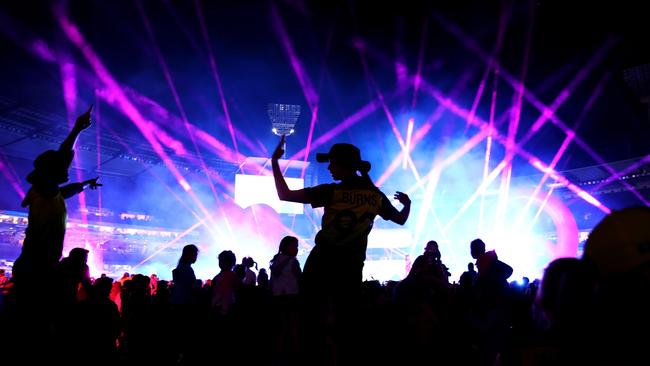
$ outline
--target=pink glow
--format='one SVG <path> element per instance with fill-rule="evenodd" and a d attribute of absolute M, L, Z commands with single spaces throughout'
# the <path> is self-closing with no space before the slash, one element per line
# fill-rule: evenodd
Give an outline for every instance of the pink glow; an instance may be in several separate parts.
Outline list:
<path fill-rule="evenodd" d="M 140 266 L 148 261 L 152 258 L 184 237 L 190 233 L 195 230 L 200 226 L 203 225 L 206 220 L 210 216 L 206 216 L 180 234 L 172 240 L 166 244 L 162 246 L 157 250 L 139 263 L 132 267 L 134 269 Z"/>
<path fill-rule="evenodd" d="M 318 113 L 318 105 L 317 103 L 314 109 L 313 107 L 311 120 L 310 123 L 310 127 L 307 142 L 306 148 L 306 152 L 304 155 L 303 162 L 306 163 L 307 161 L 311 147 L 311 144 L 312 140 Z M 307 163 L 303 167 L 301 174 L 301 178 L 304 179 L 305 174 L 307 166 Z"/>
<path fill-rule="evenodd" d="M 513 97 L 513 106 L 511 116 L 509 123 L 505 149 L 506 147 L 506 166 L 505 171 L 502 177 L 501 186 L 497 207 L 497 215 L 496 222 L 497 230 L 501 230 L 508 206 L 509 193 L 512 174 L 512 160 L 514 156 L 514 152 L 515 140 L 521 118 L 521 113 L 525 80 L 528 70 L 532 38 L 533 22 L 533 8 L 531 6 L 529 16 L 529 25 L 527 31 L 523 64 L 520 77 L 520 81 L 515 90 Z M 487 64 L 491 65 L 495 62 L 492 61 Z"/>
<path fill-rule="evenodd" d="M 408 77 L 408 71 L 406 66 L 404 62 L 402 61 L 400 56 L 398 56 L 398 61 L 394 63 L 394 65 L 396 76 L 398 88 L 402 89 L 407 87 Z"/>
<path fill-rule="evenodd" d="M 160 143 L 172 149 L 177 156 L 187 156 L 188 153 L 183 144 L 170 135 L 151 120 L 145 119 L 115 80 L 112 80 L 112 84 L 105 83 L 105 87 L 97 90 L 97 94 L 110 105 L 114 107 L 125 115 L 130 118 L 137 114 L 137 121 L 132 120 L 140 130 L 141 132 L 146 130 L 148 134 L 148 138 L 154 139 L 159 147 Z M 124 104 L 126 100 L 128 103 Z"/>
<path fill-rule="evenodd" d="M 620 180 L 620 178 L 632 172 L 642 166 L 646 164 L 650 163 L 650 153 L 636 163 L 632 165 L 620 172 L 607 178 L 605 181 L 597 185 L 594 189 L 596 191 L 605 186 L 616 180 Z"/>
<path fill-rule="evenodd" d="M 62 53 L 59 53 L 59 66 L 63 91 L 64 101 L 66 107 L 68 124 L 71 129 L 74 124 L 76 116 L 75 115 L 77 104 L 77 87 L 76 68 L 75 64 L 71 62 L 69 56 Z M 85 194 L 83 192 L 77 196 L 80 208 L 82 223 L 87 225 L 88 221 Z M 83 180 L 80 169 L 76 169 L 75 174 L 77 181 L 81 182 Z M 81 165 L 79 161 L 80 156 L 75 156 L 74 162 L 74 166 L 78 168 Z"/>
<path fill-rule="evenodd" d="M 483 182 L 487 181 L 492 144 L 492 135 L 494 127 L 494 121 L 496 106 L 497 88 L 499 77 L 499 69 L 497 66 L 494 71 L 493 84 L 491 99 L 491 103 L 488 127 L 488 134 L 486 144 L 483 177 Z M 483 223 L 484 203 L 485 199 L 484 195 L 481 195 L 479 210 L 479 218 L 477 234 L 482 236 L 483 230 Z"/>
<path fill-rule="evenodd" d="M 347 117 L 335 127 L 323 134 L 313 142 L 311 148 L 312 150 L 323 145 L 335 137 L 342 132 L 359 122 L 372 113 L 380 106 L 380 103 L 376 101 L 372 101 L 364 106 L 353 114 Z M 306 148 L 303 148 L 288 159 L 291 160 L 297 160 L 303 158 L 307 152 Z"/>
<path fill-rule="evenodd" d="M 548 243 L 548 249 L 551 254 L 550 260 L 563 257 L 576 257 L 578 249 L 579 236 L 578 233 L 578 226 L 572 213 L 560 199 L 549 192 L 544 198 L 539 195 L 533 196 L 533 202 L 539 206 L 536 216 L 530 224 L 527 230 L 531 230 L 542 211 L 547 214 L 553 223 L 557 239 L 555 245 Z M 520 192 L 515 198 L 527 199 L 532 196 L 532 192 L 526 191 Z"/>
<path fill-rule="evenodd" d="M 217 195 L 214 185 L 208 173 L 208 169 L 197 145 L 196 140 L 188 125 L 189 123 L 184 109 L 182 105 L 170 72 L 160 49 L 156 41 L 154 33 L 144 9 L 140 1 L 135 1 L 151 42 L 153 46 L 160 65 L 168 85 L 173 96 L 177 107 L 182 117 L 183 123 L 193 145 L 195 152 L 199 159 L 202 170 L 205 173 L 207 180 L 215 198 Z M 183 186 L 184 189 L 189 190 Z"/>
<path fill-rule="evenodd" d="M 545 165 L 538 159 L 533 157 L 529 154 L 525 154 L 529 156 L 528 157 L 530 163 L 541 171 L 547 173 L 556 180 L 560 183 L 564 185 L 578 196 L 607 214 L 608 214 L 612 211 L 605 206 L 595 198 L 588 193 L 569 181 L 551 168 L 551 167 Z"/>
<path fill-rule="evenodd" d="M 599 208 L 601 208 L 602 204 L 595 198 L 585 191 L 584 190 L 580 190 L 577 194 L 586 201 Z M 610 212 L 605 212 L 608 213 Z"/>
<path fill-rule="evenodd" d="M 513 85 L 515 92 L 513 99 L 514 108 L 512 110 L 511 119 L 508 127 L 508 131 L 506 147 L 507 154 L 512 154 L 512 150 L 514 145 L 516 136 L 521 118 L 521 111 L 523 99 L 523 95 L 525 90 L 525 79 L 527 75 L 529 63 L 533 29 L 533 15 L 534 7 L 530 7 L 529 19 L 524 52 L 524 59 L 522 63 L 522 68 L 520 77 L 517 84 Z M 511 165 L 507 166 L 507 176 L 510 177 Z M 496 62 L 493 57 L 488 64 L 490 65 Z M 508 185 L 506 189 L 509 187 L 509 177 L 508 180 Z M 501 71 L 501 67 L 499 64 L 499 68 Z"/>
<path fill-rule="evenodd" d="M 552 103 L 550 107 L 544 107 L 541 114 L 526 134 L 520 141 L 519 144 L 523 145 L 531 139 L 542 127 L 547 121 L 555 116 L 555 113 L 559 108 L 568 98 L 579 85 L 602 60 L 611 46 L 611 43 L 607 43 L 601 47 L 585 66 L 581 68 L 574 78 L 570 82 L 560 93 Z M 596 89 L 597 90 L 602 89 L 604 81 L 601 79 Z M 567 132 L 567 136 L 572 135 Z M 573 130 L 577 130 L 576 126 Z M 572 130 L 568 132 L 573 132 Z"/>
<path fill-rule="evenodd" d="M 195 6 L 202 33 L 208 53 L 212 74 L 215 79 L 217 86 L 222 108 L 226 118 L 228 128 L 236 154 L 239 155 L 237 141 L 234 130 L 222 85 L 220 76 L 217 67 L 207 29 L 201 5 L 199 0 L 195 0 Z"/>
<path fill-rule="evenodd" d="M 76 26 L 68 20 L 62 8 L 59 5 L 55 10 L 59 23 L 67 36 L 80 50 L 93 68 L 96 74 L 105 85 L 108 91 L 119 107 L 131 120 L 138 128 L 149 143 L 178 182 L 185 179 L 178 171 L 156 137 L 154 132 L 157 128 L 153 123 L 145 120 L 137 109 L 126 96 L 115 80 L 97 56 L 81 34 Z M 194 203 L 207 215 L 207 211 L 203 206 L 199 200 Z"/>
<path fill-rule="evenodd" d="M 427 83 L 423 83 L 423 90 L 425 90 L 449 110 L 453 113 L 458 115 L 464 118 L 468 115 L 468 111 L 458 106 L 436 88 Z M 514 148 L 514 152 L 526 159 L 534 166 L 539 169 L 540 165 L 533 164 L 534 160 L 540 161 L 523 148 L 515 145 Z M 497 139 L 500 143 L 505 144 L 504 137 L 499 134 L 495 129 L 494 131 L 493 137 Z M 479 118 L 477 118 L 471 123 L 480 127 L 485 126 L 487 123 Z M 571 183 L 564 177 L 556 172 L 552 172 L 559 178 L 568 183 Z M 605 209 L 609 210 L 603 204 L 599 207 L 601 210 Z"/>
<path fill-rule="evenodd" d="M 154 170 L 149 170 L 149 172 L 175 199 L 195 217 L 198 219 L 200 218 L 198 214 L 187 205 L 165 182 L 165 181 L 156 174 Z M 121 139 L 119 135 L 108 125 L 104 126 L 108 132 L 119 142 L 122 147 L 131 154 L 136 154 L 132 147 Z M 140 162 L 144 167 L 145 163 Z M 100 167 L 98 164 L 98 169 Z"/>
<path fill-rule="evenodd" d="M 311 112 L 310 128 L 303 158 L 304 162 L 306 162 L 312 147 L 311 145 L 315 124 L 317 120 L 318 111 L 319 97 L 314 87 L 304 66 L 300 60 L 285 28 L 281 17 L 276 6 L 272 2 L 271 7 L 271 20 L 273 28 L 282 45 L 300 85 Z M 301 175 L 304 179 L 305 168 L 303 168 Z"/>
<path fill-rule="evenodd" d="M 56 61 L 56 57 L 55 57 L 54 53 L 42 39 L 38 39 L 31 43 L 31 50 L 44 60 L 52 62 Z"/>
<path fill-rule="evenodd" d="M 204 131 L 193 126 L 189 128 L 191 128 L 193 132 L 199 139 L 204 141 L 207 145 L 221 157 L 227 160 L 232 162 L 243 161 L 245 158 L 245 156 L 234 152 L 228 148 L 220 141 L 211 135 Z"/>
<path fill-rule="evenodd" d="M 179 183 L 186 192 L 189 192 L 191 190 L 191 186 L 190 185 L 185 179 L 181 179 L 180 181 L 179 179 Z"/>
<path fill-rule="evenodd" d="M 13 169 L 8 165 L 9 163 L 5 163 L 4 158 L 0 156 L 0 171 L 10 184 L 16 193 L 17 193 L 21 200 L 25 197 L 25 193 L 22 189 L 19 183 L 20 181 L 11 172 Z"/>
<path fill-rule="evenodd" d="M 549 166 L 548 170 L 544 171 L 544 175 L 534 190 L 532 195 L 527 203 L 524 207 L 521 217 L 523 217 L 523 213 L 527 211 L 532 201 L 537 195 L 557 164 L 564 154 L 573 138 L 576 136 L 572 133 L 566 136 Z M 575 123 L 575 130 L 577 130 L 580 126 L 600 95 L 604 86 L 609 78 L 609 75 L 606 74 L 599 82 L 596 88 L 592 93 L 586 105 Z"/>
<path fill-rule="evenodd" d="M 74 116 L 70 113 L 74 113 L 76 109 L 77 94 L 75 65 L 69 61 L 64 61 L 60 66 L 61 75 L 63 88 L 63 92 L 66 108 L 68 112 L 68 118 L 72 123 Z"/>
<path fill-rule="evenodd" d="M 183 199 L 176 194 L 163 180 L 152 170 L 148 171 L 158 182 L 162 184 L 165 189 L 194 217 L 198 220 L 201 220 L 201 218 L 198 213 L 197 213 L 185 203 Z M 106 128 L 119 142 L 130 154 L 135 154 L 132 148 L 121 139 L 119 135 L 111 128 L 107 124 Z M 216 236 L 213 228 L 217 228 L 212 218 L 213 217 L 209 217 L 210 225 L 204 223 L 206 229 L 211 235 Z M 208 211 L 201 205 L 200 201 L 192 191 L 186 191 L 192 200 L 204 211 Z M 185 187 L 179 180 L 179 185 L 185 189 Z M 230 196 L 225 198 L 230 199 Z M 145 163 L 140 163 L 143 165 Z M 189 187 L 189 184 L 186 185 Z"/>
<path fill-rule="evenodd" d="M 418 58 L 418 63 L 414 81 L 412 102 L 410 107 L 415 108 L 417 101 L 418 92 L 421 79 L 422 69 L 424 57 L 426 41 L 426 37 L 428 29 L 429 18 L 427 17 L 424 22 L 423 27 L 421 35 Z"/>
<path fill-rule="evenodd" d="M 553 196 L 549 196 L 546 200 L 545 206 L 540 206 L 540 208 L 545 207 L 544 211 L 549 215 L 554 224 L 556 229 L 557 239 L 556 245 L 553 252 L 555 257 L 552 259 L 563 257 L 574 257 L 577 255 L 578 245 L 578 229 L 577 224 L 572 214 L 566 206 L 557 198 Z"/>
<path fill-rule="evenodd" d="M 561 120 L 553 113 L 551 109 L 543 103 L 531 92 L 521 85 L 512 75 L 505 71 L 503 71 L 504 80 L 511 84 L 514 88 L 523 87 L 524 97 L 540 111 L 546 117 L 550 118 L 551 122 L 557 126 L 568 135 L 570 132 L 575 133 Z M 437 14 L 435 16 L 439 22 L 447 31 L 461 40 L 466 47 L 474 52 L 485 61 L 490 59 L 489 55 L 456 25 Z M 586 142 L 576 135 L 575 140 L 576 144 L 582 148 L 611 174 L 616 176 L 617 172 L 608 165 L 601 156 L 594 151 Z M 625 187 L 629 191 L 637 197 L 642 202 L 650 207 L 650 203 L 631 186 L 626 182 L 621 182 Z M 597 55 L 610 49 L 617 43 L 617 39 L 609 38 Z M 595 64 L 600 58 L 594 57 L 587 66 L 590 68 L 592 63 Z M 564 95 L 563 92 L 560 96 Z"/>
<path fill-rule="evenodd" d="M 277 36 L 279 37 L 285 51 L 295 74 L 297 78 L 310 109 L 313 111 L 318 103 L 319 97 L 314 88 L 305 69 L 297 55 L 290 38 L 285 28 L 280 15 L 274 3 L 271 3 L 271 20 L 273 28 Z"/>
<path fill-rule="evenodd" d="M 101 121 L 100 106 L 101 106 L 98 98 L 95 93 L 95 100 L 93 114 L 94 112 L 95 125 L 96 145 L 97 151 L 96 166 L 95 170 L 100 171 L 101 169 L 101 159 L 100 128 L 100 119 Z M 102 191 L 101 189 L 97 191 L 98 203 L 98 207 L 101 213 L 102 207 Z M 100 214 L 99 219 L 100 226 L 102 224 L 103 218 Z"/>
<path fill-rule="evenodd" d="M 219 158 L 233 162 L 242 162 L 245 156 L 236 152 L 228 147 L 220 141 L 210 135 L 203 130 L 190 123 L 187 127 L 191 132 L 192 136 L 201 137 L 197 142 L 202 144 L 205 147 L 209 148 L 215 152 Z M 154 101 L 128 88 L 125 88 L 126 95 L 135 102 L 142 108 L 146 108 L 149 112 L 153 113 L 156 120 L 185 126 L 184 122 L 179 118 L 175 116 Z M 261 147 L 257 145 L 240 133 L 239 136 L 253 150 L 261 151 Z"/>
<path fill-rule="evenodd" d="M 494 108 L 496 92 L 496 87 L 498 80 L 498 74 L 499 67 L 494 65 L 496 63 L 492 60 L 496 60 L 501 50 L 504 36 L 509 15 L 508 13 L 502 12 L 500 15 L 500 19 L 496 42 L 492 52 L 491 62 L 488 62 L 485 69 L 470 111 L 469 117 L 466 125 L 466 129 L 470 126 L 475 114 L 482 96 L 490 71 L 495 68 L 493 85 L 494 83 L 491 113 L 491 120 L 493 123 L 493 112 L 492 108 Z"/>
<path fill-rule="evenodd" d="M 377 99 L 380 103 L 390 125 L 393 133 L 397 139 L 402 151 L 407 153 L 401 154 L 406 162 L 411 162 L 411 169 L 415 178 L 419 183 L 420 179 L 420 175 L 415 166 L 410 159 L 405 143 L 392 115 L 385 101 L 385 99 L 374 79 L 371 74 L 365 58 L 364 50 L 358 50 L 365 75 L 369 83 L 374 89 Z M 398 77 L 398 85 L 400 85 L 399 89 L 405 89 L 406 84 L 404 82 L 400 82 Z M 405 67 L 403 72 L 406 72 Z"/>

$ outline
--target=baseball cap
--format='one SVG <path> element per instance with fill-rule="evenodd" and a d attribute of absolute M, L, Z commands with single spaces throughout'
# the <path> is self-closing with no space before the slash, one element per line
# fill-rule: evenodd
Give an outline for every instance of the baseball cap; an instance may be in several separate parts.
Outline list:
<path fill-rule="evenodd" d="M 321 163 L 328 162 L 334 159 L 344 164 L 359 168 L 366 167 L 370 170 L 370 163 L 367 161 L 361 160 L 361 154 L 359 148 L 351 144 L 345 143 L 335 143 L 330 149 L 328 153 L 316 153 L 316 160 Z"/>

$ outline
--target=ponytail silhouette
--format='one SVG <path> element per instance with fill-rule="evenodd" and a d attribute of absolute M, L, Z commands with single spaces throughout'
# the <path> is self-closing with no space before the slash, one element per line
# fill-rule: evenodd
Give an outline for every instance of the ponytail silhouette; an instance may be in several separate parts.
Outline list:
<path fill-rule="evenodd" d="M 371 163 L 367 161 L 360 161 L 357 168 L 357 169 L 361 174 L 362 177 L 371 185 L 376 188 L 377 188 L 372 180 L 369 175 L 369 171 L 371 170 Z"/>

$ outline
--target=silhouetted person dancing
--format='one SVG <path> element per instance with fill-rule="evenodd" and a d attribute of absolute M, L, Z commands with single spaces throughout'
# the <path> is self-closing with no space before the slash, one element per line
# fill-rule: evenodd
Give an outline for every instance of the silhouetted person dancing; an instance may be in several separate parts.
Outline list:
<path fill-rule="evenodd" d="M 317 162 L 329 162 L 328 168 L 334 180 L 341 183 L 324 184 L 297 190 L 290 190 L 281 172 L 278 160 L 283 156 L 284 135 L 272 155 L 272 167 L 277 191 L 280 200 L 302 203 L 308 203 L 315 207 L 324 207 L 321 230 L 315 236 L 315 245 L 305 263 L 300 292 L 305 302 L 305 308 L 312 314 L 310 330 L 316 335 L 331 335 L 331 339 L 322 339 L 322 343 L 315 341 L 316 346 L 325 347 L 325 341 L 334 349 L 328 350 L 317 360 L 336 364 L 337 360 L 350 361 L 337 346 L 347 342 L 338 338 L 344 336 L 350 338 L 354 335 L 345 328 L 353 321 L 352 312 L 357 303 L 362 283 L 362 272 L 366 254 L 367 239 L 377 215 L 401 225 L 405 223 L 409 215 L 411 202 L 408 195 L 398 191 L 394 197 L 404 205 L 401 211 L 392 206 L 389 200 L 373 183 L 368 174 L 372 165 L 367 161 L 361 160 L 360 150 L 353 145 L 342 143 L 334 144 L 328 153 L 317 154 Z M 339 357 L 331 354 L 339 353 Z"/>
<path fill-rule="evenodd" d="M 34 161 L 34 170 L 25 178 L 32 185 L 22 202 L 22 207 L 29 207 L 28 224 L 22 250 L 13 267 L 15 297 L 18 313 L 14 319 L 16 327 L 15 338 L 16 344 L 30 348 L 29 352 L 22 353 L 16 350 L 16 356 L 48 359 L 48 362 L 55 362 L 50 356 L 57 355 L 54 340 L 58 337 L 53 332 L 52 322 L 54 321 L 58 307 L 56 303 L 58 299 L 56 282 L 57 267 L 62 254 L 66 229 L 67 211 L 65 200 L 83 191 L 86 186 L 95 189 L 102 185 L 97 183 L 97 178 L 75 183 L 59 186 L 69 180 L 69 169 L 74 156 L 74 145 L 80 133 L 91 125 L 92 105 L 87 111 L 78 117 L 70 133 L 57 150 L 48 150 L 38 156 Z M 32 363 L 23 358 L 20 363 Z"/>
<path fill-rule="evenodd" d="M 69 134 L 57 150 L 48 150 L 38 156 L 34 162 L 34 170 L 25 178 L 32 185 L 22 202 L 22 207 L 29 207 L 28 223 L 21 253 L 14 265 L 13 270 L 16 286 L 16 294 L 19 305 L 37 300 L 39 288 L 45 283 L 44 278 L 53 273 L 62 254 L 66 228 L 67 212 L 65 200 L 83 191 L 86 186 L 95 189 L 102 185 L 97 183 L 97 178 L 58 187 L 69 180 L 69 169 L 74 156 L 74 145 L 80 133 L 91 125 L 92 105 L 86 112 L 78 117 L 74 126 Z"/>

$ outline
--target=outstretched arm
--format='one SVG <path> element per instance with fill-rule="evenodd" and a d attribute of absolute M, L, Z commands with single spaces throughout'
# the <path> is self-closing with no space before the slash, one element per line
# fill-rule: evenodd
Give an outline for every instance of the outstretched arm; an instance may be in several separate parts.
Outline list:
<path fill-rule="evenodd" d="M 402 210 L 392 217 L 390 220 L 400 225 L 404 225 L 408 218 L 410 213 L 411 201 L 407 194 L 398 191 L 393 197 L 403 204 Z"/>
<path fill-rule="evenodd" d="M 310 203 L 304 189 L 298 190 L 290 190 L 282 173 L 278 161 L 284 152 L 283 147 L 285 140 L 285 136 L 283 135 L 271 158 L 272 162 L 272 168 L 276 189 L 280 200 L 302 203 Z"/>
<path fill-rule="evenodd" d="M 103 186 L 103 184 L 96 183 L 99 177 L 91 179 L 81 182 L 68 184 L 60 188 L 61 193 L 64 198 L 69 198 L 77 194 L 82 192 L 87 185 L 93 190 L 99 187 Z"/>
<path fill-rule="evenodd" d="M 74 126 L 69 134 L 59 147 L 59 151 L 72 151 L 75 143 L 80 133 L 91 125 L 91 115 L 93 108 L 92 104 L 87 111 L 78 117 L 76 121 Z"/>

